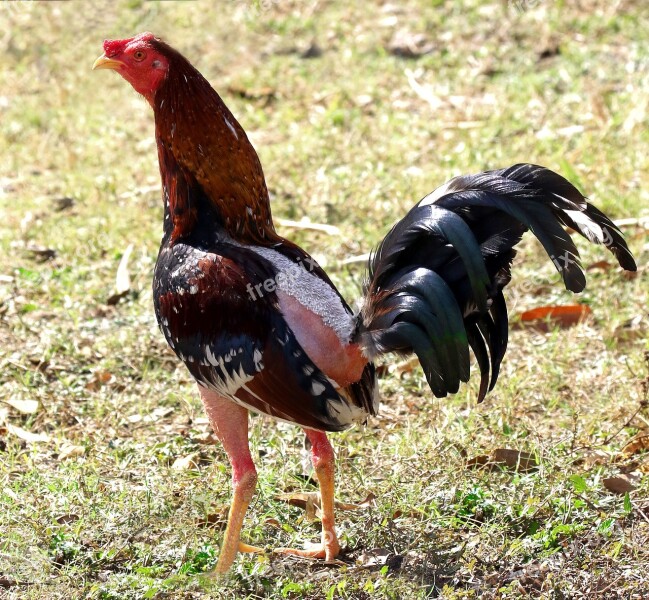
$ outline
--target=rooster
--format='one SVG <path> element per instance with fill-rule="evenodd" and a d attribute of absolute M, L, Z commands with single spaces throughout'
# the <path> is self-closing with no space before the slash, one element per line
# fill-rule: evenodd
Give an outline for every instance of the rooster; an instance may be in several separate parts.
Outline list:
<path fill-rule="evenodd" d="M 334 524 L 334 452 L 325 432 L 341 431 L 377 413 L 378 399 L 374 360 L 385 353 L 416 354 L 435 397 L 455 393 L 469 378 L 471 349 L 480 371 L 478 402 L 495 386 L 507 345 L 508 321 L 503 289 L 510 280 L 514 248 L 528 229 L 538 238 L 571 292 L 580 292 L 586 284 L 577 249 L 564 227 L 572 228 L 591 242 L 604 244 L 625 270 L 636 270 L 635 262 L 618 228 L 563 177 L 543 167 L 527 164 L 454 178 L 419 201 L 388 233 L 370 258 L 361 310 L 354 312 L 319 265 L 303 249 L 278 235 L 273 225 L 268 192 L 260 161 L 244 130 L 206 79 L 177 51 L 149 32 L 127 39 L 106 41 L 93 69 L 115 69 L 152 106 L 164 204 L 163 235 L 154 273 L 153 293 L 156 318 L 167 342 L 195 379 L 207 416 L 231 463 L 233 494 L 216 573 L 227 572 L 239 551 L 261 551 L 240 541 L 243 519 L 258 480 L 248 443 L 248 412 L 253 410 L 304 428 L 321 494 L 322 542 L 306 549 L 279 548 L 276 552 L 333 560 L 341 551 Z"/>

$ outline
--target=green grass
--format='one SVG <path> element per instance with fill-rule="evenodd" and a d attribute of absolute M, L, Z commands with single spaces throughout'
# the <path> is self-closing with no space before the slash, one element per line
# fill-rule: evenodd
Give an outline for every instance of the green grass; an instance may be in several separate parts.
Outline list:
<path fill-rule="evenodd" d="M 358 510 L 337 511 L 344 554 L 336 566 L 269 556 L 239 558 L 229 577 L 216 583 L 200 576 L 215 564 L 230 490 L 226 455 L 212 440 L 192 382 L 161 339 L 153 317 L 150 282 L 161 231 L 159 181 L 150 109 L 119 76 L 89 70 L 105 39 L 152 29 L 182 51 L 213 83 L 258 147 L 270 189 L 275 217 L 336 224 L 338 237 L 305 229 L 280 229 L 315 255 L 350 301 L 359 297 L 363 265 L 341 266 L 344 259 L 367 252 L 415 201 L 452 176 L 529 160 L 565 173 L 614 218 L 649 217 L 648 105 L 649 23 L 641 1 L 530 2 L 442 2 L 360 3 L 238 0 L 219 3 L 172 2 L 54 3 L 0 2 L 0 277 L 0 595 L 19 599 L 82 598 L 642 598 L 649 587 L 649 504 L 646 456 L 619 454 L 630 438 L 649 429 L 647 314 L 649 299 L 647 228 L 630 225 L 623 228 L 641 268 L 637 278 L 627 280 L 616 267 L 588 271 L 589 287 L 578 300 L 591 306 L 594 318 L 577 327 L 545 333 L 514 329 L 498 386 L 482 405 L 475 406 L 476 380 L 448 399 L 433 399 L 419 370 L 382 378 L 383 412 L 366 427 L 333 436 L 338 455 L 337 494 L 343 503 L 373 499 Z M 301 510 L 276 499 L 279 493 L 313 489 L 299 429 L 254 416 L 251 437 L 260 475 L 258 493 L 246 519 L 245 538 L 268 548 L 318 538 L 318 527 Z M 521 245 L 508 301 L 512 315 L 543 304 L 573 302 L 538 244 L 527 238 Z M 471 460 L 501 447 L 531 452 L 539 466 L 533 470 L 471 468 Z M 431 50 L 415 60 L 394 56 L 388 49 L 397 31 L 423 34 Z M 131 292 L 110 306 L 118 263 L 130 243 Z M 636 489 L 627 495 L 608 491 L 604 477 L 637 472 Z M 580 244 L 586 266 L 608 257 L 603 249 Z M 45 437 L 47 441 L 25 441 L 16 427 Z M 23 400 L 40 402 L 32 414 L 19 411 Z M 301 57 L 315 41 L 322 55 Z M 54 250 L 55 256 L 44 261 L 39 250 Z M 176 468 L 189 455 L 189 468 Z"/>

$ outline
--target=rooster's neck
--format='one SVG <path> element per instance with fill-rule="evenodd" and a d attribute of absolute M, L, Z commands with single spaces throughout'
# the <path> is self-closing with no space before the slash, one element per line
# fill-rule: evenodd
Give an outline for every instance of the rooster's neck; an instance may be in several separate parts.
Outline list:
<path fill-rule="evenodd" d="M 279 239 L 273 225 L 268 192 L 259 158 L 243 129 L 218 95 L 200 73 L 188 64 L 175 64 L 172 60 L 167 79 L 157 92 L 154 101 L 156 132 L 161 173 L 173 231 L 171 235 L 172 240 L 185 236 L 207 218 L 212 218 L 236 241 L 270 245 Z"/>

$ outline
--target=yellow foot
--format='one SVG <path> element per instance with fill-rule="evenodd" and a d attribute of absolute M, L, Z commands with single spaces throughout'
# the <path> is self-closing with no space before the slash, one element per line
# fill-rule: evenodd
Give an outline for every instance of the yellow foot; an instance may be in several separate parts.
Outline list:
<path fill-rule="evenodd" d="M 265 554 L 265 549 L 247 544 L 240 541 L 238 547 L 238 551 L 241 553 L 248 553 Z"/>
<path fill-rule="evenodd" d="M 217 578 L 227 573 L 231 565 L 221 559 L 220 559 L 213 570 L 204 574 L 210 578 Z M 264 554 L 267 552 L 262 548 L 250 545 L 240 541 L 238 543 L 238 553 L 249 553 Z"/>
<path fill-rule="evenodd" d="M 273 550 L 274 553 L 301 557 L 306 558 L 311 558 L 324 559 L 328 561 L 332 561 L 337 557 L 340 552 L 340 546 L 338 541 L 335 537 L 331 543 L 323 543 L 317 544 L 308 542 L 304 544 L 305 548 L 303 549 L 285 548 L 277 548 Z"/>

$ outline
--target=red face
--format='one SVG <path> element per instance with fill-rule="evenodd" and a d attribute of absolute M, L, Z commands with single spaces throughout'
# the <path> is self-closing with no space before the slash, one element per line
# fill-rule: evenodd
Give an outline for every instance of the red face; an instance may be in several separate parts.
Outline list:
<path fill-rule="evenodd" d="M 165 77 L 169 66 L 168 59 L 155 49 L 152 42 L 155 38 L 152 33 L 143 33 L 132 38 L 120 40 L 104 40 L 104 54 L 95 61 L 92 69 L 113 69 L 118 71 L 133 87 L 136 91 L 144 96 L 151 103 L 158 87 Z"/>

